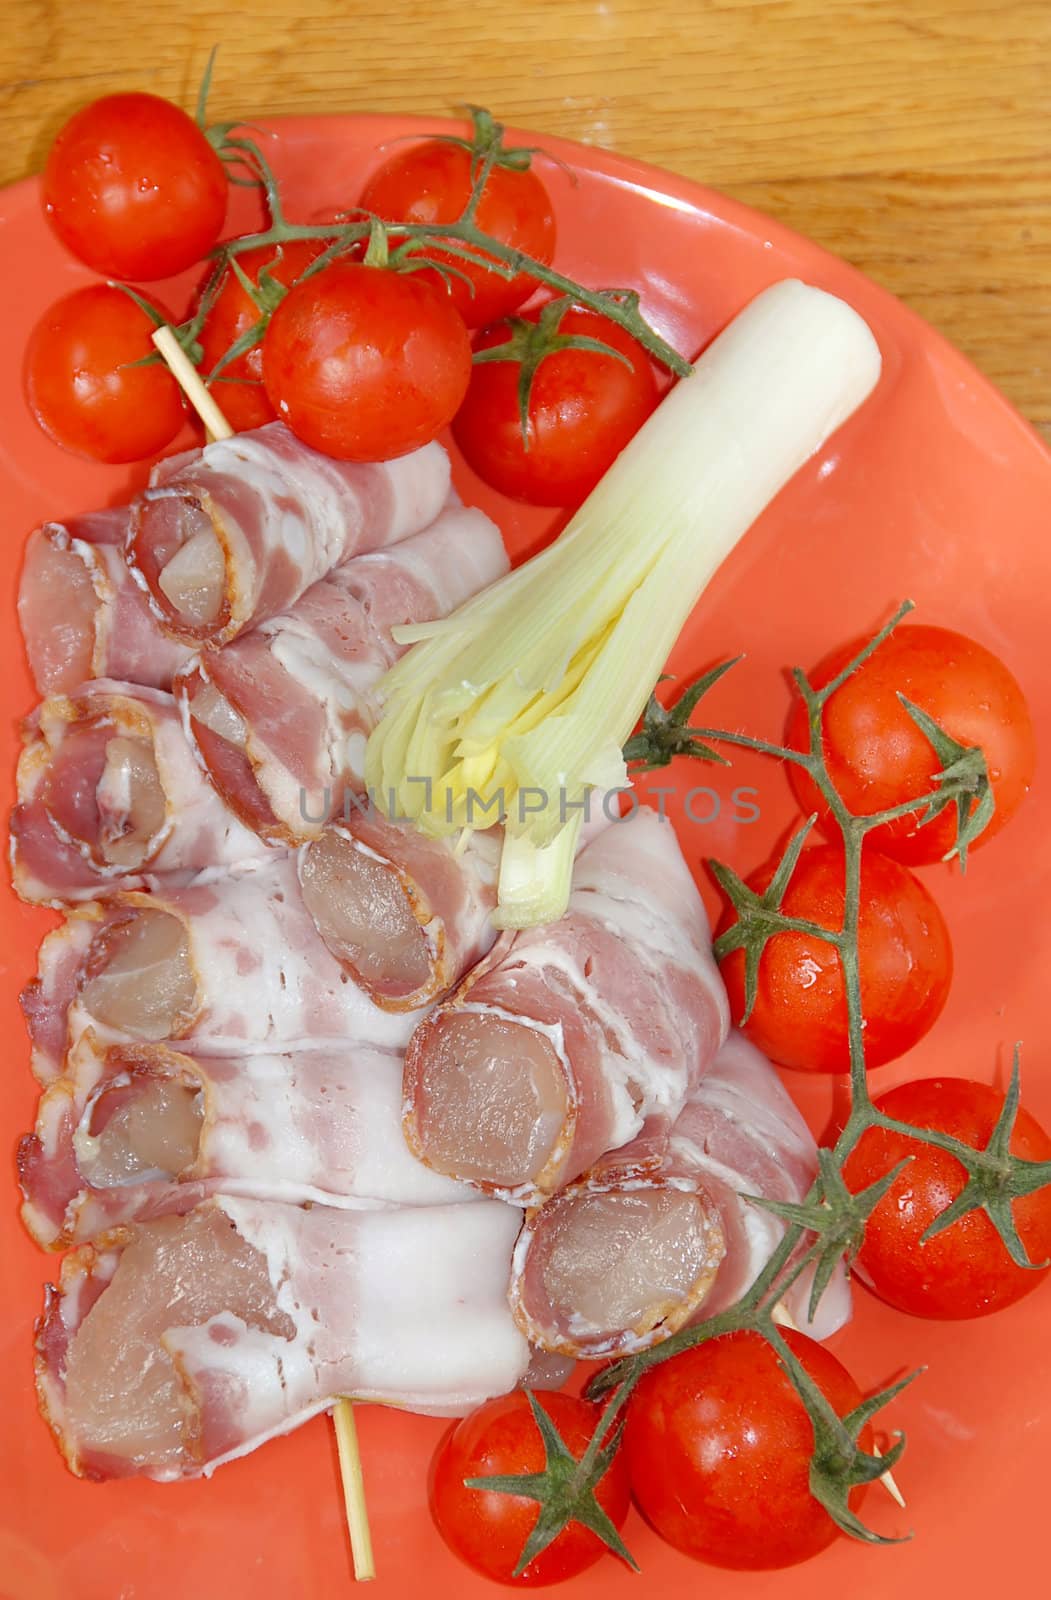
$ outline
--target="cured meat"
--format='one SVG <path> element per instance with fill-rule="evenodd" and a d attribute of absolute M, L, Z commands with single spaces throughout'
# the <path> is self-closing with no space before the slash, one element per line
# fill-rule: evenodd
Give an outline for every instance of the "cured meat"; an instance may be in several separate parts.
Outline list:
<path fill-rule="evenodd" d="M 167 689 L 175 672 L 190 657 L 189 647 L 165 635 L 125 562 L 122 549 L 130 516 L 128 507 L 81 516 L 64 525 L 51 522 L 35 530 L 27 540 L 18 597 L 18 615 L 33 676 L 41 696 L 71 692 L 91 677 L 105 677 Z"/>
<path fill-rule="evenodd" d="M 71 1053 L 66 1074 L 43 1094 L 35 1130 L 19 1147 L 19 1170 L 25 1201 L 22 1218 L 37 1241 L 48 1249 L 88 1241 L 118 1224 L 184 1211 L 214 1193 L 352 1208 L 374 1205 L 436 1205 L 476 1199 L 476 1192 L 424 1167 L 408 1151 L 401 1131 L 401 1056 L 350 1043 L 324 1049 L 238 1058 L 189 1056 L 163 1043 L 105 1047 L 89 1030 Z"/>
<path fill-rule="evenodd" d="M 301 596 L 292 607 L 221 650 L 207 652 L 176 678 L 175 692 L 185 704 L 188 729 L 215 784 L 234 810 L 262 835 L 294 844 L 317 834 L 324 822 L 349 810 L 353 793 L 363 790 L 366 738 L 380 715 L 374 692 L 379 679 L 403 651 L 391 638 L 392 625 L 439 618 L 508 571 L 508 562 L 498 528 L 481 512 L 457 505 L 448 507 L 429 528 L 393 548 L 360 557 L 336 569 Z"/>
<path fill-rule="evenodd" d="M 313 584 L 354 555 L 391 544 L 427 527 L 439 513 L 449 490 L 449 458 L 436 442 L 392 462 L 371 465 L 339 461 L 311 450 L 278 421 L 209 445 L 175 465 L 163 462 L 149 489 L 133 504 L 126 546 L 127 560 L 149 596 L 152 608 L 175 639 L 222 644 L 261 621 L 287 610 Z"/>
<path fill-rule="evenodd" d="M 496 935 L 489 918 L 495 904 L 500 844 L 495 830 L 472 835 L 462 847 L 423 835 L 410 826 L 392 824 L 376 809 L 348 811 L 346 826 L 331 826 L 300 850 L 298 868 L 303 897 L 328 946 L 381 1008 L 400 1011 L 423 1005 L 446 993 L 493 945 Z"/>
<path fill-rule="evenodd" d="M 672 1123 L 725 1037 L 729 1023 L 726 997 L 713 960 L 706 914 L 670 824 L 644 808 L 599 833 L 579 854 L 567 915 L 558 923 L 504 937 L 447 1002 L 430 1014 L 412 1037 L 405 1064 L 405 1131 L 410 1146 L 428 1165 L 507 1198 L 535 1204 L 592 1166 L 601 1155 L 640 1136 L 655 1138 Z"/>
<path fill-rule="evenodd" d="M 90 1027 L 104 1043 L 187 1041 L 194 1054 L 239 1056 L 348 1041 L 392 1050 L 403 1050 L 420 1013 L 385 1013 L 348 977 L 324 943 L 301 897 L 293 859 L 283 856 L 269 866 L 216 882 L 148 894 L 121 894 L 104 905 L 91 903 L 50 936 L 41 952 L 41 974 L 22 999 L 35 1045 L 35 1067 L 45 1080 L 60 1069 L 59 1040 L 72 1047 Z"/>
<path fill-rule="evenodd" d="M 275 853 L 229 811 L 205 778 L 184 735 L 175 701 L 165 691 L 96 679 L 69 696 L 49 697 L 25 722 L 17 777 L 19 801 L 11 820 L 12 872 L 15 891 L 26 901 L 60 904 L 141 886 L 158 874 L 192 875 L 206 869 L 219 872 L 271 859 Z"/>
<path fill-rule="evenodd" d="M 785 1232 L 779 1218 L 742 1198 L 745 1193 L 773 1200 L 798 1202 L 804 1198 L 818 1170 L 815 1141 L 771 1064 L 737 1032 L 732 1032 L 705 1076 L 694 1087 L 655 1166 L 652 1145 L 628 1146 L 601 1159 L 591 1171 L 527 1217 L 514 1254 L 510 1299 L 519 1325 L 540 1347 L 587 1359 L 641 1350 L 702 1315 L 711 1316 L 739 1299 L 765 1265 Z M 813 1323 L 807 1319 L 812 1273 L 798 1279 L 786 1294 L 786 1308 L 797 1325 L 818 1338 L 827 1337 L 850 1318 L 850 1292 L 845 1272 L 839 1272 L 826 1290 Z"/>
<path fill-rule="evenodd" d="M 73 1472 L 98 1479 L 138 1475 L 164 1480 L 196 1476 L 287 1432 L 346 1394 L 424 1411 L 461 1412 L 512 1388 L 528 1367 L 529 1350 L 505 1303 L 508 1262 L 521 1214 L 497 1202 L 423 1208 L 349 1212 L 222 1197 L 208 1201 L 188 1214 L 125 1227 L 64 1258 L 60 1288 L 50 1290 L 37 1333 L 37 1380 L 41 1407 Z"/>

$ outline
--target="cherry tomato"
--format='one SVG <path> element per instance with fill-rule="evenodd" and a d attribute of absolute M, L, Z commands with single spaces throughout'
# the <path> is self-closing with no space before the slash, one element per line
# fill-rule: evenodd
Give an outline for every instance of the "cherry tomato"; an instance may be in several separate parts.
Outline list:
<path fill-rule="evenodd" d="M 814 1432 L 805 1407 L 771 1346 L 757 1333 L 743 1332 L 716 1338 L 669 1359 L 644 1375 L 629 1403 L 625 1442 L 635 1502 L 660 1536 L 684 1554 L 725 1568 L 760 1569 L 788 1567 L 819 1553 L 837 1537 L 838 1527 L 808 1487 Z M 785 1340 L 841 1418 L 857 1407 L 864 1398 L 851 1376 L 828 1350 L 800 1333 L 785 1332 Z M 867 1424 L 858 1436 L 861 1449 L 872 1450 L 872 1431 Z M 856 1511 L 865 1491 L 860 1487 L 850 1492 L 849 1506 Z"/>
<path fill-rule="evenodd" d="M 230 424 L 239 431 L 260 427 L 276 417 L 263 385 L 262 340 L 223 369 L 213 388 L 214 398 Z M 202 372 L 207 376 L 231 346 L 259 321 L 262 313 L 233 272 L 229 271 L 201 329 Z M 256 285 L 264 266 L 269 276 L 287 287 L 293 284 L 319 252 L 321 245 L 313 241 L 295 240 L 282 245 L 257 248 L 237 255 L 238 264 L 247 276 Z"/>
<path fill-rule="evenodd" d="M 97 271 L 120 279 L 153 280 L 176 274 L 200 260 L 216 243 L 225 215 L 228 185 L 222 161 L 194 120 L 172 102 L 143 92 L 104 96 L 75 113 L 60 130 L 49 153 L 43 177 L 43 196 L 46 214 L 60 239 L 78 258 Z"/>
<path fill-rule="evenodd" d="M 447 224 L 458 220 L 467 204 L 472 188 L 472 157 L 466 149 L 441 140 L 429 140 L 391 156 L 368 180 L 359 204 L 387 221 L 420 224 Z M 552 262 L 555 244 L 555 221 L 550 198 L 544 185 L 531 169 L 515 170 L 497 165 L 492 168 L 475 215 L 476 227 L 503 244 L 522 251 L 546 265 Z M 509 280 L 459 257 L 434 251 L 432 257 L 465 274 L 469 283 L 455 276 L 446 278 L 447 292 L 469 327 L 482 327 L 509 313 L 526 300 L 536 284 L 526 273 Z M 431 275 L 440 286 L 442 278 L 437 272 Z"/>
<path fill-rule="evenodd" d="M 338 262 L 292 288 L 273 314 L 263 345 L 263 375 L 268 396 L 277 413 L 304 442 L 332 456 L 358 461 L 378 461 L 400 456 L 431 441 L 451 420 L 463 398 L 470 377 L 471 350 L 466 327 L 450 300 L 415 274 L 406 275 L 361 264 Z"/>
<path fill-rule="evenodd" d="M 874 1068 L 900 1056 L 926 1034 L 944 1007 L 952 975 L 952 952 L 948 931 L 936 904 L 921 883 L 902 865 L 866 848 L 862 862 L 859 931 L 860 976 L 867 1067 Z M 841 964 L 833 946 L 801 932 L 787 931 L 773 934 L 760 958 L 756 1004 L 743 1030 L 760 1049 L 782 1065 L 824 1072 L 849 1071 L 847 1002 Z M 844 906 L 843 851 L 830 844 L 803 850 L 782 902 L 782 912 L 836 931 L 841 926 Z M 735 1020 L 744 1010 L 744 952 L 735 950 L 720 963 Z M 748 877 L 749 887 L 762 892 L 775 874 L 770 864 Z M 728 910 L 720 924 L 719 932 L 735 923 L 737 914 Z"/>
<path fill-rule="evenodd" d="M 513 498 L 540 505 L 576 506 L 585 498 L 658 403 L 657 385 L 648 357 L 636 340 L 610 320 L 588 310 L 570 308 L 558 322 L 557 335 L 595 338 L 626 356 L 630 366 L 613 356 L 582 349 L 562 348 L 544 356 L 536 370 L 530 393 L 527 442 L 523 440 L 518 395 L 520 360 L 475 364 L 466 398 L 454 424 L 454 435 L 467 461 L 485 481 Z M 503 345 L 511 338 L 511 327 L 506 322 L 486 331 L 477 342 L 478 350 Z M 540 312 L 531 312 L 523 320 L 535 325 Z"/>
<path fill-rule="evenodd" d="M 119 288 L 101 284 L 74 291 L 51 306 L 31 332 L 25 359 L 25 384 L 29 406 L 41 428 L 63 448 L 100 461 L 125 462 L 154 456 L 170 442 L 185 419 L 179 386 L 163 364 L 133 365 L 155 351 L 150 339 L 155 326 L 146 312 Z"/>
<path fill-rule="evenodd" d="M 536 1587 L 570 1578 L 597 1562 L 607 1548 L 595 1533 L 571 1521 L 549 1546 L 533 1559 L 517 1580 L 512 1575 L 539 1514 L 539 1503 L 528 1498 L 467 1488 L 463 1479 L 490 1475 L 535 1473 L 544 1469 L 544 1444 L 523 1391 L 490 1401 L 450 1427 L 439 1444 L 429 1472 L 429 1502 L 435 1524 L 449 1548 L 473 1570 L 499 1582 Z M 601 1408 L 563 1393 L 541 1393 L 536 1398 L 554 1422 L 569 1451 L 579 1459 L 584 1454 L 601 1416 Z M 596 1500 L 618 1528 L 622 1527 L 631 1504 L 626 1457 L 621 1450 L 597 1486 Z"/>
<path fill-rule="evenodd" d="M 1035 733 L 1022 690 L 1002 662 L 980 644 L 948 629 L 915 624 L 899 626 L 829 701 L 824 714 L 823 741 L 831 778 L 849 808 L 856 814 L 869 814 L 933 792 L 940 763 L 932 746 L 898 700 L 899 692 L 927 713 L 959 743 L 984 750 L 995 804 L 994 816 L 971 848 L 977 848 L 997 833 L 1018 809 L 1031 783 L 1035 765 Z M 922 826 L 914 815 L 886 824 L 868 836 L 871 846 L 912 865 L 940 860 L 951 850 L 956 834 L 956 806 L 951 806 Z M 821 826 L 830 834 L 834 828 L 825 803 L 807 774 L 792 765 L 789 778 L 805 812 L 817 812 Z M 856 640 L 827 656 L 810 676 L 818 689 L 831 680 L 862 648 L 864 640 Z M 787 744 L 807 749 L 806 712 L 798 701 L 789 720 Z"/>
<path fill-rule="evenodd" d="M 1042 1282 L 1048 1270 L 1028 1270 L 1013 1263 L 994 1225 L 983 1210 L 971 1211 L 922 1245 L 919 1240 L 927 1228 L 959 1195 L 967 1181 L 964 1166 L 950 1153 L 890 1131 L 869 1128 L 844 1163 L 844 1178 L 854 1192 L 879 1179 L 907 1155 L 913 1158 L 871 1214 L 855 1269 L 880 1297 L 901 1310 L 925 1317 L 951 1319 L 980 1316 L 1014 1303 Z M 1003 1107 L 1003 1096 L 990 1086 L 957 1078 L 938 1078 L 904 1083 L 877 1099 L 877 1107 L 896 1119 L 948 1134 L 975 1148 L 985 1148 Z M 1014 1223 L 1031 1262 L 1038 1265 L 1051 1259 L 1051 1188 L 1043 1188 L 1012 1203 Z M 1011 1153 L 1031 1161 L 1051 1162 L 1051 1140 L 1031 1115 L 1019 1109 L 1010 1145 Z"/>

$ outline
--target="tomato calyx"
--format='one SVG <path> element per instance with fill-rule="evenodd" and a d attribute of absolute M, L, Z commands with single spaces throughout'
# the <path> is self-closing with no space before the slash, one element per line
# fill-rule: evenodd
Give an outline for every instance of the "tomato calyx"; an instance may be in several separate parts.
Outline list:
<path fill-rule="evenodd" d="M 536 1501 L 540 1507 L 539 1515 L 522 1551 L 512 1576 L 516 1577 L 574 1521 L 589 1529 L 634 1571 L 640 1570 L 611 1519 L 599 1503 L 594 1491 L 611 1466 L 623 1436 L 625 1417 L 615 1422 L 628 1397 L 629 1386 L 616 1391 L 600 1416 L 584 1455 L 577 1460 L 567 1447 L 554 1422 L 530 1390 L 524 1391 L 544 1446 L 545 1464 L 541 1472 L 464 1478 L 466 1488 L 493 1493 L 521 1496 Z"/>
<path fill-rule="evenodd" d="M 813 1235 L 815 1242 L 808 1253 L 814 1268 L 808 1315 L 812 1320 L 835 1271 L 844 1262 L 849 1265 L 860 1251 L 869 1217 L 912 1159 L 906 1156 L 886 1174 L 861 1190 L 852 1193 L 844 1181 L 840 1166 L 830 1148 L 818 1147 L 818 1180 L 814 1193 L 801 1203 L 783 1202 L 752 1195 L 742 1196 L 748 1201 Z"/>
<path fill-rule="evenodd" d="M 922 1140 L 947 1151 L 964 1166 L 968 1175 L 966 1184 L 955 1200 L 932 1222 L 921 1237 L 921 1245 L 941 1233 L 970 1212 L 982 1209 L 995 1227 L 1013 1262 L 1021 1268 L 1038 1271 L 1048 1267 L 1048 1261 L 1033 1262 L 1020 1238 L 1013 1217 L 1012 1202 L 1051 1184 L 1051 1162 L 1034 1162 L 1011 1154 L 1010 1145 L 1020 1105 L 1020 1048 L 1016 1045 L 1013 1056 L 1011 1076 L 1001 1113 L 984 1149 L 976 1149 L 953 1137 L 931 1129 L 922 1130 Z M 875 1111 L 871 1124 L 915 1139 L 916 1128 Z"/>
<path fill-rule="evenodd" d="M 743 1026 L 751 1016 L 756 1002 L 760 963 L 767 944 L 772 937 L 787 931 L 802 933 L 831 945 L 842 953 L 843 934 L 804 919 L 785 915 L 781 907 L 793 873 L 817 817 L 812 815 L 791 838 L 767 888 L 761 892 L 754 890 L 729 866 L 714 860 L 708 862 L 709 870 L 737 913 L 737 921 L 715 940 L 712 949 L 719 962 L 735 950 L 743 951 L 745 959 L 745 1007 L 738 1023 Z"/>
<path fill-rule="evenodd" d="M 700 699 L 733 667 L 741 660 L 740 656 L 717 665 L 693 682 L 670 707 L 665 707 L 654 692 L 649 698 L 638 729 L 623 747 L 623 758 L 639 772 L 646 772 L 667 765 L 678 756 L 687 756 L 714 764 L 729 765 L 728 760 L 698 736 L 688 722 Z M 668 675 L 662 675 L 658 682 L 669 681 Z"/>
<path fill-rule="evenodd" d="M 809 1477 L 810 1491 L 842 1531 L 857 1540 L 876 1545 L 903 1543 L 912 1536 L 894 1537 L 879 1534 L 863 1523 L 849 1505 L 850 1490 L 881 1478 L 894 1467 L 906 1448 L 905 1434 L 899 1432 L 892 1445 L 878 1456 L 861 1448 L 858 1441 L 862 1428 L 919 1375 L 920 1368 L 876 1393 L 842 1419 L 838 1417 L 785 1340 L 777 1337 L 774 1342 L 777 1353 L 806 1407 L 815 1434 Z"/>
<path fill-rule="evenodd" d="M 545 153 L 538 147 L 510 147 L 503 144 L 504 125 L 497 121 L 487 109 L 467 103 L 462 109 L 467 112 L 471 120 L 472 129 L 470 138 L 461 138 L 454 135 L 434 135 L 435 142 L 449 144 L 466 151 L 472 157 L 472 174 L 475 180 L 484 166 L 487 175 L 494 166 L 516 171 L 528 170 L 533 156 Z"/>
<path fill-rule="evenodd" d="M 958 856 L 962 871 L 966 871 L 968 847 L 990 823 L 994 814 L 995 803 L 985 758 L 980 747 L 964 745 L 950 735 L 924 710 L 900 693 L 897 697 L 904 709 L 931 744 L 941 763 L 941 769 L 932 779 L 938 787 L 927 808 L 917 819 L 923 825 L 954 803 L 957 810 L 955 842 L 942 860 Z"/>
<path fill-rule="evenodd" d="M 510 333 L 505 343 L 476 350 L 473 357 L 474 363 L 514 362 L 520 364 L 517 391 L 520 424 L 524 448 L 529 450 L 529 407 L 531 391 L 539 367 L 547 357 L 559 351 L 574 349 L 611 356 L 630 369 L 631 363 L 626 355 L 598 338 L 582 334 L 560 334 L 559 328 L 563 318 L 576 302 L 573 296 L 566 295 L 546 302 L 535 319 L 512 316 L 504 319 Z"/>

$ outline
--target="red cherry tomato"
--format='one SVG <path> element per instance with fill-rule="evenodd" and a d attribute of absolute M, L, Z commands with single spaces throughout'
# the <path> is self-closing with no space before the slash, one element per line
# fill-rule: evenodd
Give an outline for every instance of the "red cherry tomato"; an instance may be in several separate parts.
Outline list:
<path fill-rule="evenodd" d="M 262 340 L 223 369 L 212 390 L 216 401 L 230 425 L 239 431 L 260 427 L 276 417 L 263 385 Z M 229 270 L 202 328 L 199 340 L 202 352 L 201 371 L 207 376 L 231 346 L 259 321 L 262 314 L 233 272 Z M 322 245 L 312 241 L 294 240 L 279 246 L 260 247 L 237 255 L 238 264 L 252 283 L 258 283 L 260 273 L 265 266 L 268 275 L 287 287 L 293 284 L 319 252 Z"/>
<path fill-rule="evenodd" d="M 536 1473 L 544 1469 L 544 1444 L 524 1393 L 518 1392 L 490 1401 L 450 1428 L 441 1441 L 432 1462 L 429 1481 L 430 1510 L 439 1532 L 450 1549 L 475 1571 L 499 1582 L 536 1587 L 568 1579 L 596 1563 L 607 1549 L 597 1535 L 573 1521 L 515 1579 L 512 1575 L 539 1514 L 539 1503 L 528 1498 L 467 1488 L 463 1479 L 491 1475 Z M 584 1455 L 601 1415 L 601 1408 L 563 1393 L 543 1393 L 535 1397 L 551 1418 L 570 1452 L 578 1459 Z M 598 1503 L 618 1528 L 622 1527 L 631 1504 L 626 1456 L 620 1451 L 595 1490 Z"/>
<path fill-rule="evenodd" d="M 818 1554 L 837 1537 L 838 1527 L 808 1487 L 814 1431 L 804 1406 L 771 1346 L 759 1334 L 743 1332 L 719 1337 L 669 1359 L 643 1377 L 629 1403 L 625 1443 L 635 1501 L 660 1536 L 684 1554 L 725 1568 L 760 1569 L 788 1567 Z M 828 1350 L 803 1335 L 789 1332 L 783 1337 L 841 1418 L 861 1404 L 862 1395 L 851 1376 Z M 872 1431 L 867 1424 L 858 1437 L 861 1449 L 872 1450 Z M 850 1492 L 849 1505 L 856 1511 L 865 1491 L 861 1487 Z"/>
<path fill-rule="evenodd" d="M 268 396 L 277 413 L 304 442 L 332 456 L 358 461 L 378 461 L 396 457 L 430 442 L 451 420 L 463 398 L 470 375 L 471 352 L 466 327 L 449 299 L 414 274 L 407 275 L 360 264 L 338 262 L 292 288 L 273 314 L 263 345 L 263 375 Z"/>
<path fill-rule="evenodd" d="M 457 221 L 467 204 L 472 189 L 472 157 L 466 149 L 441 140 L 429 140 L 391 156 L 368 180 L 359 203 L 385 220 L 424 224 L 443 224 Z M 544 185 L 531 169 L 515 170 L 497 165 L 492 169 L 474 217 L 478 228 L 503 244 L 522 251 L 546 265 L 552 262 L 555 244 L 555 221 L 550 198 Z M 432 257 L 465 274 L 470 284 L 453 275 L 446 279 L 448 293 L 469 327 L 482 327 L 509 313 L 526 300 L 536 284 L 526 273 L 509 280 L 453 255 L 435 251 Z M 432 277 L 440 285 L 443 281 L 437 272 Z"/>
<path fill-rule="evenodd" d="M 172 102 L 143 92 L 104 96 L 74 114 L 59 132 L 50 151 L 43 176 L 43 196 L 46 214 L 60 239 L 78 258 L 100 273 L 124 279 L 153 280 L 177 273 L 199 261 L 216 244 L 225 214 L 229 184 L 220 158 L 194 120 Z"/>
<path fill-rule="evenodd" d="M 948 931 L 936 904 L 921 883 L 902 865 L 866 848 L 862 861 L 859 949 L 866 1064 L 871 1069 L 902 1055 L 929 1031 L 945 1004 L 952 975 L 952 952 Z M 758 1047 L 781 1065 L 825 1072 L 849 1071 L 847 1004 L 841 964 L 833 946 L 801 932 L 787 931 L 773 935 L 760 958 L 756 1004 L 743 1030 Z M 782 902 L 782 912 L 836 931 L 842 924 L 844 897 L 843 855 L 832 845 L 803 850 Z M 738 949 L 720 963 L 735 1021 L 744 1012 L 744 955 Z M 772 863 L 752 874 L 746 882 L 758 892 L 767 888 L 776 870 Z M 720 921 L 720 933 L 738 919 L 729 910 Z"/>
<path fill-rule="evenodd" d="M 181 428 L 185 413 L 179 388 L 164 364 L 134 365 L 155 351 L 150 338 L 156 324 L 128 295 L 116 287 L 100 284 L 73 292 L 52 305 L 32 330 L 25 357 L 25 381 L 28 404 L 41 428 L 67 450 L 105 462 L 124 462 L 147 458 L 160 452 Z"/>
<path fill-rule="evenodd" d="M 948 629 L 916 624 L 899 626 L 830 699 L 824 713 L 823 742 L 831 778 L 849 808 L 856 814 L 869 814 L 933 792 L 940 763 L 933 748 L 897 698 L 900 691 L 963 745 L 980 747 L 985 754 L 995 805 L 993 818 L 971 847 L 976 848 L 995 835 L 1018 809 L 1032 781 L 1035 764 L 1035 733 L 1024 697 L 1017 682 L 998 658 L 978 643 Z M 952 805 L 922 827 L 915 815 L 885 824 L 869 835 L 869 845 L 912 865 L 939 860 L 953 847 L 957 809 Z M 835 828 L 825 803 L 809 777 L 792 765 L 789 779 L 805 812 L 817 812 L 820 825 L 831 834 Z M 865 640 L 856 640 L 827 656 L 810 676 L 818 689 L 831 680 L 861 649 Z M 806 713 L 801 701 L 793 706 L 786 742 L 797 749 L 807 749 Z"/>
<path fill-rule="evenodd" d="M 971 1211 L 922 1245 L 919 1240 L 928 1227 L 959 1196 L 967 1179 L 963 1165 L 950 1153 L 890 1131 L 869 1128 L 844 1163 L 844 1178 L 854 1192 L 879 1179 L 906 1156 L 913 1158 L 871 1214 L 855 1269 L 880 1297 L 901 1310 L 924 1317 L 952 1319 L 980 1316 L 1014 1303 L 1041 1283 L 1049 1270 L 1029 1270 L 1013 1263 L 997 1230 L 983 1210 Z M 977 1149 L 986 1147 L 1003 1107 L 1003 1096 L 990 1086 L 954 1077 L 904 1083 L 877 1099 L 876 1106 L 894 1119 L 946 1133 Z M 1036 1266 L 1051 1260 L 1051 1186 L 1011 1203 L 1015 1226 L 1030 1259 Z M 1051 1163 L 1051 1139 L 1030 1114 L 1019 1109 L 1010 1146 L 1011 1153 L 1031 1161 Z"/>
<path fill-rule="evenodd" d="M 576 506 L 585 498 L 658 403 L 657 385 L 649 359 L 639 344 L 616 324 L 589 310 L 570 308 L 558 322 L 557 336 L 584 336 L 599 340 L 625 355 L 630 365 L 612 356 L 584 349 L 562 348 L 545 356 L 536 370 L 530 393 L 527 440 L 523 441 L 518 395 L 520 360 L 474 364 L 466 398 L 454 424 L 454 435 L 467 461 L 485 481 L 513 498 L 540 505 Z M 512 333 L 506 322 L 486 331 L 476 343 L 479 350 L 506 344 Z M 531 312 L 523 319 L 535 325 L 539 312 Z"/>

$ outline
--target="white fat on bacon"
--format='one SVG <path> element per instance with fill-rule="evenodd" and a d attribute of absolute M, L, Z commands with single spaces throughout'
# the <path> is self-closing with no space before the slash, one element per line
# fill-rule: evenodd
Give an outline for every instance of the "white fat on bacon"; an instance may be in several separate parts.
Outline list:
<path fill-rule="evenodd" d="M 507 572 L 508 562 L 499 530 L 482 512 L 452 503 L 422 532 L 386 550 L 363 555 L 334 570 L 300 597 L 288 611 L 268 620 L 240 639 L 189 664 L 174 682 L 190 735 L 220 794 L 254 829 L 271 838 L 295 844 L 316 835 L 326 821 L 346 810 L 352 795 L 364 789 L 364 745 L 380 714 L 375 686 L 403 651 L 390 634 L 394 625 L 441 618 Z"/>
<path fill-rule="evenodd" d="M 451 997 L 421 1024 L 408 1047 L 405 1072 L 405 1129 L 410 1148 L 432 1167 L 510 1199 L 534 1204 L 589 1168 L 604 1152 L 665 1128 L 677 1117 L 690 1090 L 710 1065 L 729 1028 L 728 1003 L 711 952 L 707 915 L 670 825 L 643 807 L 592 838 L 577 858 L 568 914 L 558 923 L 505 936 Z"/>
<path fill-rule="evenodd" d="M 192 1056 L 164 1044 L 104 1045 L 89 1030 L 70 1053 L 65 1075 L 42 1094 L 35 1131 L 20 1143 L 18 1160 L 25 1223 L 39 1244 L 51 1249 L 89 1241 L 115 1225 L 185 1210 L 214 1193 L 352 1208 L 373 1206 L 452 1204 L 478 1198 L 475 1191 L 428 1169 L 412 1157 L 401 1134 L 401 1055 L 350 1043 L 323 1049 L 233 1058 Z"/>
<path fill-rule="evenodd" d="M 71 692 L 90 678 L 104 677 L 168 689 L 175 672 L 189 659 L 189 647 L 166 636 L 124 561 L 122 548 L 130 516 L 128 507 L 73 518 L 67 525 L 49 523 L 33 531 L 27 540 L 18 595 L 18 615 L 33 676 L 41 696 Z"/>
<path fill-rule="evenodd" d="M 175 638 L 220 644 L 286 609 L 327 573 L 362 551 L 378 549 L 416 533 L 435 519 L 449 490 L 449 461 L 437 442 L 391 462 L 368 464 L 340 461 L 311 450 L 278 421 L 218 442 L 156 469 L 150 489 L 133 505 L 126 547 L 127 561 L 154 609 Z"/>
<path fill-rule="evenodd" d="M 121 894 L 105 904 L 86 905 L 44 943 L 39 976 L 22 998 L 35 1046 L 34 1065 L 44 1080 L 61 1071 L 60 1038 L 70 1047 L 91 1027 L 106 1042 L 186 1040 L 195 1054 L 232 1055 L 310 1048 L 346 1040 L 390 1050 L 403 1049 L 421 1014 L 382 1011 L 349 977 L 325 944 L 302 899 L 293 859 L 283 856 L 267 866 L 213 882 L 146 894 Z"/>
<path fill-rule="evenodd" d="M 41 1406 L 73 1471 L 95 1479 L 139 1475 L 164 1480 L 197 1476 L 300 1424 L 344 1395 L 453 1415 L 513 1388 L 529 1367 L 530 1349 L 514 1323 L 506 1302 L 507 1266 L 521 1214 L 499 1202 L 355 1212 L 225 1198 L 210 1200 L 187 1214 L 123 1228 L 64 1258 L 59 1290 L 50 1291 L 37 1335 L 37 1380 Z"/>
<path fill-rule="evenodd" d="M 744 1193 L 775 1201 L 803 1201 L 817 1172 L 816 1143 L 772 1065 L 740 1033 L 732 1032 L 707 1073 L 696 1085 L 664 1142 L 644 1142 L 607 1155 L 590 1172 L 528 1215 L 514 1253 L 510 1300 L 521 1328 L 540 1347 L 587 1359 L 642 1350 L 701 1316 L 712 1316 L 739 1299 L 764 1267 L 784 1235 L 784 1223 L 773 1214 L 743 1199 Z M 786 1308 L 797 1326 L 818 1338 L 826 1338 L 850 1319 L 851 1297 L 845 1269 L 835 1272 L 811 1322 L 807 1308 L 813 1273 L 806 1273 L 787 1291 Z"/>
<path fill-rule="evenodd" d="M 25 722 L 17 777 L 18 801 L 10 823 L 13 886 L 24 900 L 59 905 L 144 885 L 157 877 L 227 871 L 272 859 L 275 852 L 232 814 L 210 785 L 186 739 L 175 702 L 167 692 L 133 684 L 94 679 L 71 695 L 49 697 Z"/>

